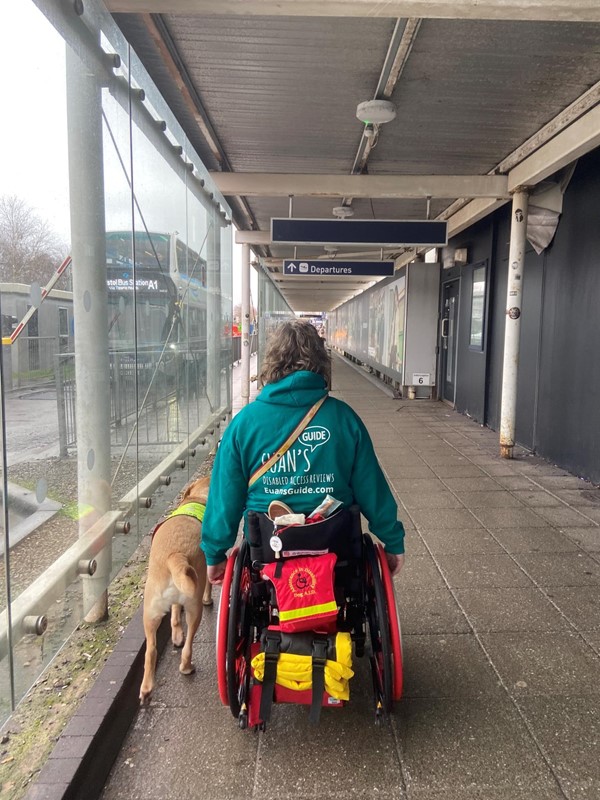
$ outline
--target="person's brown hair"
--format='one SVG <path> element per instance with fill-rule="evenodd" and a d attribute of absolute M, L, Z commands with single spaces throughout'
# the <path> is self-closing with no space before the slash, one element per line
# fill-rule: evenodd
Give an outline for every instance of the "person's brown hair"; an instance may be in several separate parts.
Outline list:
<path fill-rule="evenodd" d="M 331 360 L 323 340 L 312 323 L 301 319 L 297 319 L 280 324 L 272 331 L 269 338 L 260 374 L 260 381 L 262 385 L 276 382 L 293 373 L 302 370 L 310 371 L 323 376 L 329 388 L 331 384 Z"/>

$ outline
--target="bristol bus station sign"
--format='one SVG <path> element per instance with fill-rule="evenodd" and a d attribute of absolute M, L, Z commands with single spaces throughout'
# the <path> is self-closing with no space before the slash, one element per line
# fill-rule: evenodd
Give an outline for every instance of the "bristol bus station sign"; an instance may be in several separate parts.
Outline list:
<path fill-rule="evenodd" d="M 390 276 L 394 274 L 394 261 L 347 261 L 339 259 L 335 260 L 283 260 L 283 275 L 297 276 L 321 277 L 332 276 L 336 277 L 355 276 Z"/>

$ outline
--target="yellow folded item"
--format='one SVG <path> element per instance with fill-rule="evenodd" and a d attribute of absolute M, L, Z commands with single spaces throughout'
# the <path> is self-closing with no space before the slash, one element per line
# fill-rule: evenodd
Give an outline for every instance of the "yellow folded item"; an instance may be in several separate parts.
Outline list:
<path fill-rule="evenodd" d="M 336 661 L 326 660 L 324 671 L 325 690 L 328 694 L 336 699 L 349 700 L 349 679 L 353 677 L 354 673 L 351 668 L 351 638 L 349 633 L 337 633 L 336 638 Z M 280 653 L 277 665 L 276 683 L 292 690 L 300 691 L 312 689 L 312 657 L 308 655 L 298 655 L 288 652 Z M 263 681 L 264 669 L 265 654 L 261 652 L 254 657 L 251 662 L 256 680 Z"/>

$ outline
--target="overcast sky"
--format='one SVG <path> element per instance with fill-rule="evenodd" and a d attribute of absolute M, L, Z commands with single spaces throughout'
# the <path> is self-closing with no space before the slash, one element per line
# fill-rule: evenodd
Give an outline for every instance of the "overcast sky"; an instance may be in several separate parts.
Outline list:
<path fill-rule="evenodd" d="M 17 194 L 39 213 L 68 245 L 70 237 L 64 41 L 30 0 L 18 0 L 3 5 L 0 18 L 3 22 L 3 43 L 0 49 L 0 72 L 4 77 L 2 84 L 2 96 L 5 119 L 0 129 L 0 194 Z M 185 205 L 182 193 L 174 192 L 169 202 L 157 205 L 155 199 L 172 179 L 165 163 L 153 153 L 145 138 L 139 134 L 135 136 L 136 154 L 152 166 L 136 189 L 149 229 L 185 231 Z M 105 182 L 107 186 L 106 219 L 108 229 L 129 228 L 130 202 L 127 183 L 112 144 L 105 139 Z M 241 247 L 234 245 L 234 302 L 239 301 L 241 294 L 240 277 Z M 201 247 L 204 225 L 198 230 L 190 230 L 192 246 Z M 105 108 L 111 121 L 110 99 Z M 252 286 L 255 303 L 256 288 Z"/>

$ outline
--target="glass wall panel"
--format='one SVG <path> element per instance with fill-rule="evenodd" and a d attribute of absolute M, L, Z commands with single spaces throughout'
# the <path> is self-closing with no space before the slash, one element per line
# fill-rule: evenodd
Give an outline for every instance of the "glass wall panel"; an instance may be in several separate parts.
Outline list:
<path fill-rule="evenodd" d="M 0 550 L 0 722 L 4 720 L 84 617 L 93 622 L 107 614 L 107 586 L 202 462 L 216 441 L 208 432 L 224 422 L 231 408 L 232 235 L 230 210 L 146 72 L 103 7 L 88 0 L 80 17 L 72 5 L 48 0 L 26 1 L 0 11 L 6 43 L 0 54 L 3 75 L 14 75 L 18 63 L 18 81 L 5 81 L 4 101 L 20 111 L 17 121 L 0 132 L 0 300 L 3 343 L 0 375 L 2 540 Z"/>
<path fill-rule="evenodd" d="M 402 381 L 404 343 L 406 278 L 402 271 L 399 277 L 386 279 L 328 314 L 327 337 L 330 344 L 378 370 L 397 380 Z"/>
<path fill-rule="evenodd" d="M 281 322 L 296 316 L 264 269 L 260 268 L 258 272 L 258 317 L 260 321 L 258 336 L 258 359 L 260 364 L 260 359 L 271 331 Z"/>

